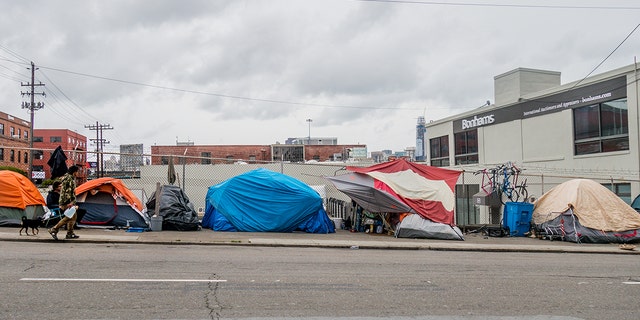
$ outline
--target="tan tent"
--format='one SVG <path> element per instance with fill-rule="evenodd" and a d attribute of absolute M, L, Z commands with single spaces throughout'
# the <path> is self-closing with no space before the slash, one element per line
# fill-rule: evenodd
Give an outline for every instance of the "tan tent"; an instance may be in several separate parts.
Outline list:
<path fill-rule="evenodd" d="M 574 179 L 561 184 L 551 189 L 537 200 L 534 206 L 533 222 L 537 224 L 554 219 L 571 207 L 573 211 L 583 226 L 602 231 L 626 231 L 640 228 L 640 214 L 627 204 L 617 195 L 602 185 L 592 180 L 584 179 Z"/>
<path fill-rule="evenodd" d="M 584 179 L 575 179 L 563 183 L 553 188 L 540 197 L 535 203 L 532 219 L 533 225 L 559 229 L 564 233 L 574 232 L 577 237 L 588 237 L 592 234 L 603 239 L 597 239 L 608 242 L 632 242 L 637 236 L 640 225 L 640 214 L 618 196 L 602 185 L 592 180 Z M 588 242 L 601 242 L 590 238 Z M 617 237 L 623 240 L 613 239 L 608 237 Z"/>

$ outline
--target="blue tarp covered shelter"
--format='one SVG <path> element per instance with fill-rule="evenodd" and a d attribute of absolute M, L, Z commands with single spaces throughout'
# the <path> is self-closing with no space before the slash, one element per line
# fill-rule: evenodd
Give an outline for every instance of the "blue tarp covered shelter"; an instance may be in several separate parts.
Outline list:
<path fill-rule="evenodd" d="M 289 176 L 261 168 L 237 176 L 209 188 L 206 197 L 205 214 L 202 220 L 202 227 L 220 231 L 267 232 L 292 232 L 298 230 L 313 233 L 331 233 L 335 232 L 334 224 L 327 214 L 323 207 L 322 199 L 318 193 L 306 184 Z"/>

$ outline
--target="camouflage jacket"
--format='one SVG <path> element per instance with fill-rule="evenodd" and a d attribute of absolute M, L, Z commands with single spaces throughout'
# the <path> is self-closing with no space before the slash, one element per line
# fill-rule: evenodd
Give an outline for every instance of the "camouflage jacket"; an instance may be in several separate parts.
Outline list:
<path fill-rule="evenodd" d="M 76 183 L 75 178 L 72 174 L 68 174 L 68 173 L 63 176 L 61 184 L 61 188 L 59 202 L 60 207 L 63 207 L 69 204 L 75 203 L 76 198 L 75 193 Z"/>

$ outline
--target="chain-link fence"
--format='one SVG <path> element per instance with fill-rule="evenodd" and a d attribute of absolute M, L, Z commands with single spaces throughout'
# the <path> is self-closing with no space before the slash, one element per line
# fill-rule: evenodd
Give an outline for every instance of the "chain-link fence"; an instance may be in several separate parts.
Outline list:
<path fill-rule="evenodd" d="M 456 187 L 456 222 L 459 226 L 493 224 L 500 224 L 502 220 L 502 204 L 499 199 L 493 197 L 486 192 L 492 190 L 483 190 L 482 186 L 487 184 L 487 178 L 475 172 L 486 168 L 466 167 L 458 180 Z M 533 202 L 550 189 L 564 182 L 574 179 L 589 179 L 598 182 L 615 193 L 628 204 L 632 202 L 631 184 L 640 182 L 637 178 L 624 177 L 620 176 L 616 177 L 612 175 L 607 176 L 601 172 L 568 172 L 564 174 L 559 174 L 557 169 L 529 168 L 520 168 L 524 170 L 519 174 L 517 185 L 526 184 L 527 197 L 517 200 L 523 202 Z M 477 198 L 487 196 L 481 201 Z M 479 206 L 478 202 L 483 202 Z"/>
<path fill-rule="evenodd" d="M 263 168 L 293 177 L 311 186 L 323 196 L 327 211 L 332 217 L 345 218 L 351 215 L 353 211 L 351 199 L 339 190 L 325 177 L 346 174 L 346 166 L 371 166 L 372 162 L 293 163 L 285 162 L 270 162 L 227 159 L 211 159 L 210 164 L 201 164 L 202 160 L 172 155 L 176 179 L 174 183 L 182 188 L 200 215 L 204 213 L 205 201 L 208 188 L 233 177 L 258 168 Z M 135 155 L 140 159 L 131 164 L 131 154 L 114 154 L 104 155 L 105 163 L 99 168 L 88 168 L 88 179 L 104 176 L 122 179 L 125 185 L 140 197 L 143 202 L 155 191 L 157 183 L 168 184 L 169 165 L 149 165 L 152 155 Z M 467 166 L 463 168 L 453 168 L 463 171 L 458 180 L 455 191 L 456 197 L 456 207 L 455 212 L 456 224 L 462 227 L 478 225 L 499 224 L 501 220 L 501 207 L 499 202 L 487 203 L 478 203 L 478 197 L 486 194 L 482 188 L 482 175 L 473 173 L 484 168 Z M 583 175 L 569 174 L 562 175 L 552 172 L 555 170 L 531 169 L 522 166 L 518 184 L 526 182 L 528 197 L 518 201 L 533 201 L 556 185 L 571 179 L 582 178 L 594 180 L 608 187 L 628 203 L 632 201 L 631 184 L 639 181 L 620 177 L 606 177 L 596 173 Z M 127 163 L 123 163 L 121 159 L 127 159 Z M 88 158 L 92 159 L 89 151 Z M 154 154 L 153 157 L 163 156 Z"/>

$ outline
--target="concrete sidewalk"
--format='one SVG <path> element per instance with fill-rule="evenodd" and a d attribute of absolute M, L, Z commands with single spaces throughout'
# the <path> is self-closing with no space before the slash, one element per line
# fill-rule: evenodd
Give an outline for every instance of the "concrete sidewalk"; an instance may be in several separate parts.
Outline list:
<path fill-rule="evenodd" d="M 176 245 L 219 245 L 242 246 L 305 247 L 360 249 L 421 250 L 462 251 L 510 252 L 545 252 L 607 254 L 640 254 L 640 248 L 629 250 L 622 249 L 619 244 L 578 244 L 570 242 L 542 240 L 524 237 L 506 237 L 500 238 L 486 237 L 479 234 L 465 234 L 465 241 L 447 240 L 397 238 L 386 235 L 362 233 L 354 233 L 344 230 L 338 230 L 334 234 L 284 233 L 215 232 L 209 229 L 198 231 L 184 231 L 128 232 L 124 230 L 117 230 L 90 228 L 81 228 L 76 232 L 81 238 L 72 240 L 61 240 L 57 242 L 143 244 Z M 19 235 L 19 227 L 0 227 L 0 241 L 29 241 L 47 243 L 55 243 L 45 228 L 41 228 L 38 235 Z M 66 231 L 61 230 L 59 234 L 63 239 Z"/>

